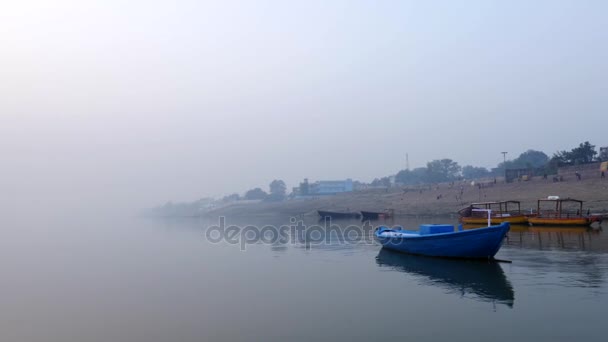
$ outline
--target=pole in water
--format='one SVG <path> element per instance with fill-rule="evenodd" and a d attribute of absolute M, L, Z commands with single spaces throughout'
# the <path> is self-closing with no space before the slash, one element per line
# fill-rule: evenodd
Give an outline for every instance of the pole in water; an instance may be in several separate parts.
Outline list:
<path fill-rule="evenodd" d="M 512 261 L 511 260 L 507 260 L 492 258 L 492 261 L 502 263 L 512 263 Z"/>

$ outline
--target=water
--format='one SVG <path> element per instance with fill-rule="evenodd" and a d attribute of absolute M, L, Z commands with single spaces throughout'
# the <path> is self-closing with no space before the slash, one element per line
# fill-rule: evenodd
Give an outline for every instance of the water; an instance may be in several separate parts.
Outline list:
<path fill-rule="evenodd" d="M 422 258 L 383 251 L 378 245 L 364 243 L 317 245 L 295 244 L 252 244 L 244 251 L 237 245 L 207 242 L 205 231 L 216 220 L 157 220 L 133 218 L 75 218 L 23 217 L 3 220 L 5 236 L 0 244 L 0 341 L 287 341 L 357 341 L 399 339 L 422 341 L 514 341 L 605 341 L 605 323 L 608 318 L 608 236 L 603 230 L 514 228 L 497 257 L 512 260 L 513 264 L 492 264 Z M 290 223 L 288 219 L 260 218 L 227 222 L 241 225 Z M 409 227 L 421 223 L 411 220 L 394 222 Z"/>

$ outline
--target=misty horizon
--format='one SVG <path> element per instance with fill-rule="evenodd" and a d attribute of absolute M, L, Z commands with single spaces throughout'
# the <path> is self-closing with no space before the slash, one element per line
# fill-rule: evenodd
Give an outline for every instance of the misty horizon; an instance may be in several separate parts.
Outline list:
<path fill-rule="evenodd" d="M 530 148 L 549 154 L 571 148 L 584 141 L 605 147 L 606 80 L 606 2 L 594 1 L 484 2 L 433 3 L 411 2 L 246 2 L 86 2 L 65 0 L 52 2 L 25 1 L 0 5 L 0 32 L 4 32 L 0 68 L 0 137 L 3 207 L 12 211 L 31 206 L 75 207 L 84 203 L 139 208 L 171 201 L 187 201 L 266 187 L 274 179 L 283 179 L 289 189 L 305 178 L 317 180 L 350 178 L 366 182 L 404 170 L 406 152 L 412 169 L 434 159 L 449 158 L 461 164 L 491 168 L 503 161 L 502 150 L 510 160 Z"/>

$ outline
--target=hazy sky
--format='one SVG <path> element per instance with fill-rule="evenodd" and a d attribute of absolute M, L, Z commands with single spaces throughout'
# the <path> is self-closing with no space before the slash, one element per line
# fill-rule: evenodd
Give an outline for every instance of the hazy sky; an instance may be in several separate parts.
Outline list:
<path fill-rule="evenodd" d="M 586 139 L 599 146 L 608 145 L 606 130 L 608 122 L 608 1 L 168 1 L 5 0 L 0 3 L 0 199 L 5 207 L 87 203 L 129 203 L 136 207 L 242 191 L 257 186 L 265 187 L 274 178 L 284 179 L 290 188 L 306 176 L 312 180 L 350 178 L 366 181 L 404 169 L 407 151 L 411 167 L 423 166 L 428 160 L 449 157 L 463 164 L 492 167 L 502 160 L 501 151 L 508 151 L 511 159 L 530 147 L 551 154 L 559 149 L 569 149 Z"/>

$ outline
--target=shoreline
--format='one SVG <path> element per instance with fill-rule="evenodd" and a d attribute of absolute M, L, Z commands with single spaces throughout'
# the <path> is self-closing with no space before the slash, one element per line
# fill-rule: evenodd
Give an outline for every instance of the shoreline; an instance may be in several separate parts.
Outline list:
<path fill-rule="evenodd" d="M 396 217 L 430 218 L 457 217 L 457 211 L 471 203 L 508 200 L 520 201 L 522 213 L 537 209 L 537 200 L 551 196 L 558 196 L 562 198 L 576 198 L 584 201 L 584 210 L 589 209 L 591 213 L 608 213 L 608 179 L 599 179 L 567 180 L 556 183 L 538 176 L 528 181 L 509 183 L 499 182 L 495 184 L 491 182 L 480 183 L 460 182 L 452 184 L 445 183 L 415 187 L 397 187 L 386 189 L 370 189 L 309 199 L 294 199 L 278 202 L 234 203 L 199 214 L 198 216 L 210 217 L 225 216 L 236 217 L 257 216 L 278 216 L 309 217 L 317 215 L 317 210 L 354 211 L 368 210 L 373 211 L 381 211 L 385 209 L 394 209 Z"/>

